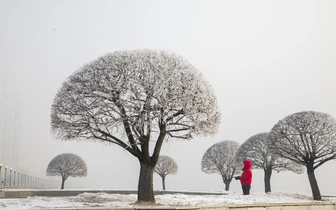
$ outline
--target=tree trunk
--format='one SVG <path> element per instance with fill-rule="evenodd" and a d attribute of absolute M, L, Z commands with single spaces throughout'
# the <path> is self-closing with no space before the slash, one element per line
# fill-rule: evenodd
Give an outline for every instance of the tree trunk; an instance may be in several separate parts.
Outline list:
<path fill-rule="evenodd" d="M 162 184 L 163 190 L 166 190 L 165 183 L 165 176 L 162 176 Z"/>
<path fill-rule="evenodd" d="M 265 189 L 265 193 L 270 192 L 271 192 L 271 183 L 270 183 L 272 172 L 272 168 L 266 168 L 268 169 L 264 169 L 264 181 Z"/>
<path fill-rule="evenodd" d="M 225 191 L 229 191 L 230 185 L 231 182 L 227 181 L 226 183 L 225 181 Z"/>
<path fill-rule="evenodd" d="M 138 186 L 138 202 L 144 201 L 145 202 L 151 202 L 155 203 L 155 199 L 153 189 L 153 177 L 154 167 L 151 166 L 144 163 L 145 162 L 140 162 L 140 172 Z"/>
<path fill-rule="evenodd" d="M 315 177 L 314 169 L 313 164 L 309 164 L 309 162 L 306 166 L 307 168 L 307 172 L 311 188 L 314 199 L 315 200 L 321 200 L 321 196 L 320 191 L 318 186 L 317 181 Z"/>
<path fill-rule="evenodd" d="M 226 179 L 226 178 L 222 176 L 223 182 L 225 186 L 225 191 L 229 191 L 230 185 L 232 179 Z"/>
<path fill-rule="evenodd" d="M 64 186 L 65 180 L 66 179 L 62 178 L 61 189 L 64 189 Z"/>

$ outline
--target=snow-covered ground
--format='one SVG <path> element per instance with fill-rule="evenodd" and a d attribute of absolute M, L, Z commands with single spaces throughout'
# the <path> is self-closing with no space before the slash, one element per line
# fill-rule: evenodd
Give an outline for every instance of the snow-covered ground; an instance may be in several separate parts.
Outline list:
<path fill-rule="evenodd" d="M 30 197 L 22 199 L 0 199 L 0 209 L 7 210 L 20 210 L 50 208 L 64 208 L 87 207 L 132 207 L 138 205 L 135 203 L 137 196 L 134 194 L 127 195 L 119 194 L 93 193 L 84 193 L 77 196 L 65 197 Z M 175 194 L 155 195 L 157 204 L 161 206 L 209 206 L 231 204 L 249 204 L 272 203 L 305 203 L 314 202 L 311 196 L 297 193 L 281 193 L 253 193 L 250 195 L 245 196 L 238 193 L 230 193 L 227 195 L 197 195 Z M 332 202 L 336 202 L 336 198 L 326 198 L 322 201 Z"/>

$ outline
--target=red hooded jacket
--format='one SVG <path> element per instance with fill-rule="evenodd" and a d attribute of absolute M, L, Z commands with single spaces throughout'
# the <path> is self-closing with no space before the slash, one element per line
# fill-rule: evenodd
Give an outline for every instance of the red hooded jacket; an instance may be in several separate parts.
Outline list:
<path fill-rule="evenodd" d="M 251 164 L 250 160 L 244 160 L 243 162 L 244 166 L 242 175 L 239 177 L 240 183 L 241 181 L 241 185 L 250 185 L 252 182 L 252 170 L 251 172 L 252 162 Z"/>

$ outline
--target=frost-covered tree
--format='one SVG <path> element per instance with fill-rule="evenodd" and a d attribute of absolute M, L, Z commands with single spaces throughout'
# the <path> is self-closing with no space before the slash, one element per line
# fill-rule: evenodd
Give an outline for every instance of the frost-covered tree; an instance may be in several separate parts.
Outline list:
<path fill-rule="evenodd" d="M 89 140 L 118 145 L 138 159 L 140 164 L 140 173 L 138 185 L 138 201 L 155 202 L 153 190 L 153 172 L 158 159 L 163 142 L 171 138 L 187 140 L 192 138 L 193 134 L 198 135 L 212 135 L 216 133 L 220 120 L 220 115 L 217 104 L 217 99 L 212 87 L 199 71 L 184 58 L 173 53 L 162 51 L 140 50 L 132 51 L 119 51 L 107 54 L 82 67 L 65 81 L 56 96 L 52 105 L 51 114 L 51 122 L 52 132 L 59 138 L 65 140 Z"/>
<path fill-rule="evenodd" d="M 163 156 L 160 156 L 155 167 L 154 172 L 156 172 L 162 179 L 162 184 L 163 190 L 166 190 L 165 183 L 165 177 L 169 174 L 174 175 L 176 174 L 178 170 L 178 166 L 175 160 L 172 158 L 171 157 L 162 155 Z"/>
<path fill-rule="evenodd" d="M 253 167 L 257 169 L 264 169 L 264 178 L 265 192 L 271 192 L 271 185 L 270 181 L 273 170 L 278 172 L 287 170 L 292 171 L 296 173 L 302 173 L 304 168 L 300 165 L 296 164 L 291 161 L 287 159 L 282 158 L 273 151 L 270 146 L 270 135 L 266 132 L 262 132 L 264 133 L 259 133 L 251 137 L 244 142 L 239 148 L 236 154 L 236 158 L 237 162 L 241 162 L 245 159 L 249 159 L 253 163 Z"/>
<path fill-rule="evenodd" d="M 225 190 L 228 191 L 230 187 L 230 184 L 236 172 L 237 168 L 239 164 L 236 163 L 236 159 L 235 155 L 240 145 L 236 142 L 227 140 L 216 143 L 209 148 L 207 150 L 204 154 L 202 159 L 201 166 L 202 171 L 209 174 L 216 173 L 221 174 L 223 182 L 225 186 Z"/>
<path fill-rule="evenodd" d="M 69 153 L 64 153 L 59 155 L 52 159 L 48 165 L 47 170 L 46 172 L 47 176 L 61 176 L 62 180 L 61 187 L 61 189 L 64 189 L 64 184 L 68 177 L 83 177 L 87 176 L 87 168 L 86 164 L 82 158 L 75 154 Z"/>
<path fill-rule="evenodd" d="M 315 175 L 315 170 L 320 166 L 328 161 L 336 158 L 336 122 L 334 118 L 328 114 L 319 112 L 309 111 L 303 111 L 288 116 L 278 122 L 271 130 L 271 142 L 277 152 L 280 156 L 288 159 L 296 163 L 306 167 L 309 180 L 314 200 L 321 200 L 321 196 Z"/>

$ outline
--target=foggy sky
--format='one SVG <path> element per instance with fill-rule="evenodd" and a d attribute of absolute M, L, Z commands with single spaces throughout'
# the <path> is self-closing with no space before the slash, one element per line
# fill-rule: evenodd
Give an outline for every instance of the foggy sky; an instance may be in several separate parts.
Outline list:
<path fill-rule="evenodd" d="M 46 168 L 51 159 L 61 153 L 75 153 L 84 159 L 88 167 L 88 178 L 80 178 L 87 188 L 136 189 L 139 171 L 138 160 L 117 146 L 85 142 L 65 142 L 55 139 L 50 132 L 50 109 L 54 97 L 64 80 L 83 65 L 107 53 L 119 50 L 148 49 L 168 50 L 183 56 L 199 69 L 215 89 L 222 115 L 222 121 L 218 134 L 212 137 L 197 137 L 189 141 L 173 140 L 164 144 L 161 154 L 175 158 L 179 168 L 178 174 L 166 178 L 166 189 L 199 190 L 223 190 L 224 186 L 219 175 L 204 174 L 200 168 L 202 156 L 206 150 L 215 143 L 224 140 L 233 140 L 241 144 L 250 137 L 260 132 L 267 132 L 281 119 L 292 113 L 311 110 L 329 113 L 336 117 L 336 25 L 336 1 L 330 0 L 321 1 L 295 0 L 274 1 L 222 0 L 186 1 L 175 0 L 159 1 L 151 0 L 87 1 L 81 0 L 45 1 L 10 1 L 0 0 L 0 82 L 4 83 L 7 91 L 21 93 L 23 102 L 21 138 L 21 167 L 37 175 L 45 175 Z M 272 191 L 311 193 L 306 173 L 299 175 L 289 172 L 272 175 Z M 336 196 L 336 189 L 330 186 L 336 171 L 336 161 L 331 161 L 316 170 L 317 181 L 322 195 L 332 194 Z M 263 172 L 255 169 L 251 192 L 263 191 Z M 230 190 L 241 192 L 240 183 L 233 179 Z M 161 189 L 160 176 L 154 175 L 154 189 Z"/>

